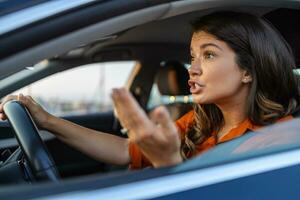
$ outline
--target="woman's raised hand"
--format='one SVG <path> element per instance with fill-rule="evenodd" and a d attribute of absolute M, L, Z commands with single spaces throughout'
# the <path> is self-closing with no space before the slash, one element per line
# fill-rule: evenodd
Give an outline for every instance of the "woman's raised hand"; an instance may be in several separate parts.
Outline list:
<path fill-rule="evenodd" d="M 3 102 L 0 105 L 0 119 L 4 120 L 7 119 L 7 118 L 3 110 L 3 105 L 7 102 L 11 100 L 17 100 L 21 102 L 28 110 L 29 111 L 38 127 L 43 128 L 45 128 L 48 120 L 51 115 L 47 112 L 38 104 L 33 100 L 31 96 L 25 96 L 21 94 L 17 95 L 10 95 L 4 98 Z"/>
<path fill-rule="evenodd" d="M 159 107 L 150 113 L 149 118 L 146 114 L 138 104 L 130 93 L 124 88 L 119 89 L 113 89 L 112 96 L 117 114 L 119 119 L 121 123 L 124 128 L 128 129 L 128 134 L 130 142 L 136 143 L 144 154 L 152 163 L 156 167 L 169 166 L 183 162 L 180 153 L 180 140 L 178 132 L 176 127 L 171 119 L 167 110 L 163 107 Z"/>

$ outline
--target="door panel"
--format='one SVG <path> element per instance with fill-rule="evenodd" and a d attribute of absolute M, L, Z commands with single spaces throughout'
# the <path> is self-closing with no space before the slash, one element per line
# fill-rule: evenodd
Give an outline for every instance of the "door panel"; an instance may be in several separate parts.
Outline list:
<path fill-rule="evenodd" d="M 56 138 L 47 141 L 46 144 L 56 163 L 59 171 L 63 177 L 67 177 L 71 176 L 88 174 L 92 173 L 101 172 L 105 172 L 113 170 L 125 169 L 128 166 L 114 166 L 97 161 L 76 150 L 73 148 L 66 145 L 60 141 Z M 64 117 L 64 119 L 71 121 L 82 126 L 96 130 L 101 131 L 112 134 L 122 136 L 119 131 L 120 129 L 119 123 L 116 120 L 112 111 L 104 113 L 76 116 L 72 116 Z"/>
<path fill-rule="evenodd" d="M 47 146 L 53 158 L 62 177 L 66 177 L 82 175 L 100 172 L 106 172 L 108 171 L 127 168 L 127 166 L 114 166 L 103 163 L 95 160 L 91 158 L 58 140 L 55 136 L 50 133 L 46 131 L 40 131 L 41 135 Z M 117 135 L 122 136 L 118 130 L 121 129 L 116 121 L 112 111 L 104 113 L 72 116 L 67 116 L 63 118 L 85 127 Z M 0 160 L 4 161 L 7 157 L 8 151 L 12 153 L 18 146 L 17 140 L 14 138 L 13 131 L 7 122 L 0 122 L 0 131 L 1 135 L 0 144 L 0 153 L 6 151 L 5 155 L 1 156 Z"/>

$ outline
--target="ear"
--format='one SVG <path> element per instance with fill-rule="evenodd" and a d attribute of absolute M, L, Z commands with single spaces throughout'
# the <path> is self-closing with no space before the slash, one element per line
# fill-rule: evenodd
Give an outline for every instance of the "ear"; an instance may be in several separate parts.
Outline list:
<path fill-rule="evenodd" d="M 247 71 L 245 71 L 247 70 L 243 71 L 242 82 L 244 83 L 248 83 L 252 82 L 252 78 L 251 74 Z"/>

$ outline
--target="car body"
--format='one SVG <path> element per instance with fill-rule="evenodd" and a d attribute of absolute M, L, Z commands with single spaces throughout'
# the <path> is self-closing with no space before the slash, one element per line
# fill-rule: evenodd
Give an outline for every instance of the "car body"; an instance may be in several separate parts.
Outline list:
<path fill-rule="evenodd" d="M 191 33 L 190 21 L 207 13 L 218 10 L 235 10 L 247 12 L 266 17 L 281 33 L 292 46 L 298 67 L 300 60 L 300 31 L 297 21 L 300 17 L 300 1 L 284 0 L 270 1 L 266 0 L 256 1 L 214 0 L 210 1 L 194 0 L 177 1 L 171 0 L 129 0 L 95 1 L 89 0 L 59 1 L 27 1 L 27 4 L 7 4 L 0 13 L 0 50 L 0 98 L 12 93 L 17 90 L 52 75 L 59 75 L 71 70 L 84 68 L 88 65 L 106 65 L 105 71 L 110 69 L 109 63 L 118 62 L 117 71 L 100 79 L 95 84 L 103 85 L 106 80 L 126 78 L 122 85 L 128 87 L 143 108 L 148 111 L 156 74 L 165 61 L 176 60 L 189 64 L 189 45 Z M 202 155 L 177 166 L 155 169 L 148 168 L 138 171 L 128 171 L 126 166 L 113 166 L 93 160 L 60 142 L 56 137 L 46 131 L 39 132 L 53 158 L 61 178 L 57 181 L 41 181 L 30 178 L 30 168 L 23 155 L 24 151 L 13 137 L 13 131 L 9 122 L 5 121 L 0 123 L 0 130 L 2 162 L 0 166 L 0 199 L 21 199 L 101 199 L 185 199 L 189 198 L 218 199 L 222 198 L 231 199 L 299 199 L 298 184 L 300 172 L 300 155 L 299 118 L 288 122 L 267 127 L 257 132 L 248 134 L 232 141 L 222 144 Z M 61 117 L 86 127 L 125 137 L 120 131 L 121 127 L 113 111 L 113 107 L 87 103 L 82 106 L 86 109 L 56 114 Z M 90 76 L 82 81 L 74 77 L 73 87 L 83 91 L 93 86 Z M 170 100 L 169 104 L 189 103 L 189 98 L 166 96 Z M 62 81 L 55 89 L 67 93 L 65 86 L 68 79 L 62 76 Z M 41 93 L 51 94 L 50 85 L 46 86 Z M 81 94 L 96 99 L 105 93 L 97 93 L 97 98 L 91 94 Z M 126 64 L 130 66 L 126 72 L 120 69 Z M 55 109 L 45 103 L 47 110 Z M 69 104 L 64 104 L 64 110 L 68 110 Z M 165 101 L 153 103 L 152 107 Z M 80 88 L 86 81 L 87 85 Z M 81 77 L 85 76 L 81 70 Z"/>

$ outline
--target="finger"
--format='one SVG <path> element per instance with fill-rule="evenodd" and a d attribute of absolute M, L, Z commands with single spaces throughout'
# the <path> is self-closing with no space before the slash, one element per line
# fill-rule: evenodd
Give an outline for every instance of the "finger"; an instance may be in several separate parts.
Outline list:
<path fill-rule="evenodd" d="M 165 107 L 161 106 L 156 108 L 155 108 L 151 114 L 151 117 L 154 121 L 154 123 L 158 124 L 161 128 L 165 135 L 173 135 L 177 134 L 177 130 L 175 126 L 173 121 L 170 116 L 169 113 Z"/>
<path fill-rule="evenodd" d="M 3 108 L 4 102 L 5 101 L 1 102 L 0 107 L 0 112 L 1 114 L 3 112 Z"/>
<path fill-rule="evenodd" d="M 0 112 L 3 113 L 4 112 L 3 107 L 6 102 L 13 100 L 17 100 L 17 96 L 15 95 L 10 95 L 6 97 L 5 97 L 3 101 L 0 105 Z"/>
<path fill-rule="evenodd" d="M 21 93 L 18 95 L 18 101 L 23 105 L 26 107 L 28 107 L 28 102 L 26 97 Z"/>
<path fill-rule="evenodd" d="M 112 96 L 115 106 L 116 111 L 117 109 L 118 116 L 121 123 L 125 128 L 129 129 L 128 135 L 130 140 L 138 144 L 142 144 L 145 141 L 149 140 L 152 135 L 153 135 L 154 131 L 154 129 L 152 123 L 145 113 L 138 104 L 128 91 L 127 91 L 123 89 L 114 89 L 113 92 Z"/>
<path fill-rule="evenodd" d="M 21 92 L 18 96 L 18 101 L 20 101 L 23 105 L 27 107 L 29 103 L 28 98 L 27 96 L 24 96 Z"/>
<path fill-rule="evenodd" d="M 38 105 L 31 96 L 28 95 L 24 96 L 23 94 L 19 94 L 19 101 L 25 106 L 30 109 L 30 108 L 34 108 L 35 105 Z"/>
<path fill-rule="evenodd" d="M 2 120 L 6 120 L 7 118 L 5 114 L 4 113 L 0 113 L 0 119 Z"/>
<path fill-rule="evenodd" d="M 10 96 L 6 96 L 3 100 L 0 105 L 0 119 L 5 120 L 7 119 L 7 117 L 4 112 L 4 109 L 3 108 L 5 103 L 12 100 L 17 100 L 17 96 L 15 95 L 8 95 Z"/>
<path fill-rule="evenodd" d="M 38 104 L 36 102 L 31 96 L 27 95 L 26 94 L 26 98 L 30 101 L 29 102 L 33 104 Z"/>
<path fill-rule="evenodd" d="M 123 88 L 119 89 L 114 89 L 113 92 L 112 96 L 115 106 L 117 112 L 120 120 L 121 121 L 129 127 L 125 127 L 131 129 L 137 129 L 138 127 L 142 127 L 149 126 L 151 123 L 146 114 L 141 108 L 138 104 L 134 98 L 130 93 L 130 92 Z"/>
<path fill-rule="evenodd" d="M 119 120 L 122 126 L 123 127 L 129 128 L 128 127 L 126 123 L 126 120 L 124 120 L 124 116 L 121 112 L 119 101 L 119 99 L 117 89 L 113 89 L 111 95 L 112 101 L 114 105 L 114 111 L 116 114 L 116 116 Z"/>
<path fill-rule="evenodd" d="M 143 110 L 137 104 L 134 99 L 130 97 L 130 93 L 129 92 L 127 93 L 121 90 L 116 90 L 114 94 L 115 107 L 117 111 L 118 115 L 118 117 L 122 125 L 129 130 L 128 134 L 129 138 L 136 142 L 139 142 L 147 138 L 150 134 L 150 132 L 146 132 L 144 131 L 145 129 L 149 130 L 147 121 L 150 121 L 143 112 Z M 142 127 L 144 127 L 144 130 L 142 130 Z"/>

